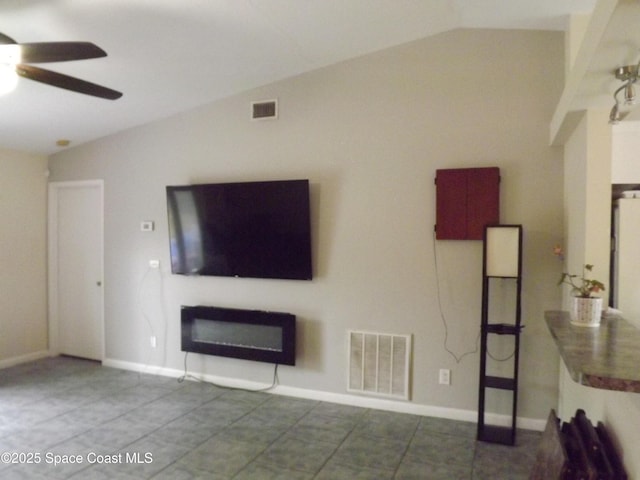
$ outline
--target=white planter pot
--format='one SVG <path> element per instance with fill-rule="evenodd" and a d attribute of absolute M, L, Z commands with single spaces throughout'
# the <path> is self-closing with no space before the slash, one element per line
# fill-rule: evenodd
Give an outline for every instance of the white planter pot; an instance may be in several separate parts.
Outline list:
<path fill-rule="evenodd" d="M 587 327 L 596 327 L 600 325 L 601 320 L 603 299 L 595 297 L 591 298 L 574 297 L 570 314 L 571 318 L 571 322 L 573 325 Z"/>

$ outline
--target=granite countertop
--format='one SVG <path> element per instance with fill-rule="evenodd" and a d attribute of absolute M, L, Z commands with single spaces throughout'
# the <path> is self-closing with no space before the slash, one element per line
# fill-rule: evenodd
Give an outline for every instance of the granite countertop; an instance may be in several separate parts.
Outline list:
<path fill-rule="evenodd" d="M 554 339 L 565 364 L 573 380 L 583 385 L 601 389 L 640 393 L 640 330 L 620 317 L 604 317 L 599 327 L 585 327 L 575 326 L 570 323 L 569 313 L 564 311 L 546 311 L 545 318 L 549 329 Z"/>

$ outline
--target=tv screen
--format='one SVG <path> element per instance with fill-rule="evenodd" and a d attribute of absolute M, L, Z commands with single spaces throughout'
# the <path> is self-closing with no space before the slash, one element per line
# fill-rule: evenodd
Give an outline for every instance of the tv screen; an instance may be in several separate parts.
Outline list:
<path fill-rule="evenodd" d="M 276 181 L 205 184 L 166 187 L 169 225 L 170 252 L 172 273 L 178 274 L 310 280 L 312 276 L 309 187 L 309 180 L 285 180 Z"/>

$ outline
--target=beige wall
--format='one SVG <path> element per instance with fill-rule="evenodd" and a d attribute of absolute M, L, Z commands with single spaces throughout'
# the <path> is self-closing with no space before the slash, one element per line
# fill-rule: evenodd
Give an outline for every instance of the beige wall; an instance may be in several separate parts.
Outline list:
<path fill-rule="evenodd" d="M 567 272 L 580 273 L 585 263 L 594 265 L 593 276 L 608 283 L 610 255 L 611 195 L 611 151 L 612 141 L 611 128 L 608 124 L 608 113 L 598 110 L 586 112 L 575 131 L 565 146 L 564 177 L 566 258 L 565 267 Z M 565 300 L 570 298 L 570 287 L 564 286 Z"/>
<path fill-rule="evenodd" d="M 438 242 L 434 250 L 435 170 L 441 168 L 499 166 L 502 172 L 502 222 L 524 224 L 523 322 L 527 325 L 522 338 L 520 416 L 544 420 L 557 401 L 558 360 L 556 350 L 544 323 L 543 311 L 560 307 L 561 292 L 554 283 L 562 270 L 550 250 L 562 237 L 562 151 L 547 146 L 548 124 L 563 83 L 563 36 L 556 32 L 458 30 L 356 59 L 260 88 L 183 114 L 57 154 L 50 159 L 51 180 L 105 179 L 105 234 L 106 356 L 114 360 L 182 370 L 179 330 L 179 305 L 198 304 L 286 311 L 297 314 L 300 328 L 297 366 L 279 368 L 280 383 L 298 389 L 336 394 L 346 393 L 346 330 L 357 329 L 413 334 L 412 405 L 427 406 L 445 416 L 462 416 L 471 420 L 477 407 L 478 354 L 469 355 L 458 363 L 445 351 L 443 317 L 448 327 L 448 347 L 458 354 L 474 349 L 480 322 L 481 274 L 481 246 L 479 242 Z M 194 182 L 278 179 L 309 178 L 312 186 L 312 212 L 315 279 L 311 282 L 218 278 L 187 278 L 170 274 L 164 185 Z M 271 381 L 271 365 L 195 355 L 189 357 L 190 371 L 264 382 Z M 279 98 L 279 120 L 254 122 L 248 120 L 250 101 Z M 452 386 L 438 385 L 438 369 L 452 369 Z M 495 412 L 508 413 L 507 400 L 498 398 L 488 406 Z M 140 233 L 139 222 L 152 219 L 157 225 L 154 233 Z M 149 317 L 161 348 L 149 349 Z M 161 272 L 147 270 L 148 259 L 161 259 Z M 496 356 L 510 353 L 508 347 L 496 346 Z"/>
<path fill-rule="evenodd" d="M 45 175 L 47 161 L 45 157 L 0 149 L 0 366 L 5 366 L 24 360 L 46 355 L 47 345 L 46 300 L 46 214 L 47 180 Z"/>

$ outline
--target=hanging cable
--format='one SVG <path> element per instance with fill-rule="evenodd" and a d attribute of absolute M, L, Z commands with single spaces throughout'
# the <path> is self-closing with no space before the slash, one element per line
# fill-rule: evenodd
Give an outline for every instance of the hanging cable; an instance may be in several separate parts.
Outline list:
<path fill-rule="evenodd" d="M 495 361 L 500 362 L 505 362 L 509 360 L 514 357 L 515 353 L 515 350 L 509 355 L 506 357 L 502 358 L 498 358 L 491 354 L 487 348 L 487 355 L 492 359 Z"/>
<path fill-rule="evenodd" d="M 433 243 L 433 252 L 436 282 L 436 291 L 438 306 L 442 323 L 444 327 L 444 350 L 453 357 L 458 365 L 466 356 L 474 354 L 478 352 L 478 344 L 480 337 L 480 333 L 479 331 L 475 341 L 475 348 L 460 355 L 458 355 L 448 347 L 448 338 L 449 334 L 448 323 L 445 317 L 442 305 L 440 286 L 440 278 L 436 247 L 436 235 L 434 230 L 432 239 Z"/>
<path fill-rule="evenodd" d="M 144 307 L 142 299 L 143 291 L 146 281 L 152 269 L 151 267 L 147 267 L 143 275 L 139 281 L 137 287 L 135 299 L 137 308 L 148 327 L 151 338 L 157 338 L 154 326 L 151 318 L 147 313 Z M 145 351 L 144 367 L 143 372 L 148 370 L 151 366 L 150 364 L 152 352 L 151 348 L 147 348 Z"/>
<path fill-rule="evenodd" d="M 188 379 L 194 381 L 214 386 L 218 388 L 235 391 L 256 392 L 264 392 L 272 390 L 279 384 L 278 369 L 279 364 L 275 364 L 274 369 L 272 384 L 267 387 L 259 389 L 249 389 L 237 387 L 231 387 L 218 384 L 214 382 L 207 381 L 188 373 L 187 363 L 188 353 L 190 352 L 185 352 L 184 361 L 184 372 L 182 376 L 177 379 L 178 383 L 181 383 Z"/>

